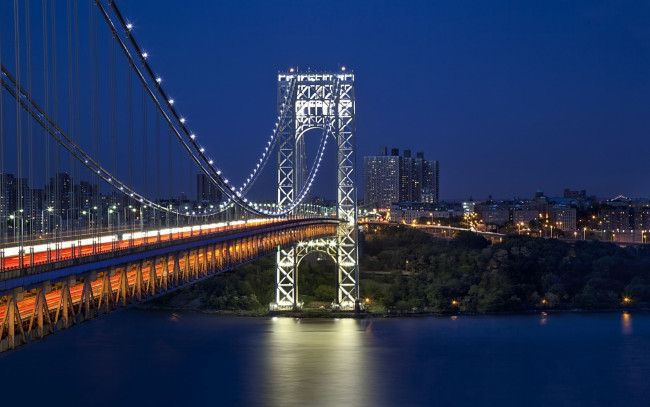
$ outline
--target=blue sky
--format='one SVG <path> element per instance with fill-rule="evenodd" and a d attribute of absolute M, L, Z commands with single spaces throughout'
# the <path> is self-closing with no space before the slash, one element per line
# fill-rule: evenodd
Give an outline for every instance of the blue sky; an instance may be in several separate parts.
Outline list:
<path fill-rule="evenodd" d="M 636 197 L 650 196 L 650 136 L 650 3 L 641 1 L 326 1 L 189 1 L 117 0 L 122 12 L 134 25 L 134 32 L 182 113 L 217 162 L 234 179 L 244 179 L 262 149 L 276 119 L 276 72 L 292 67 L 335 70 L 344 65 L 356 73 L 357 151 L 359 165 L 364 155 L 377 155 L 380 145 L 425 152 L 425 158 L 440 160 L 442 199 L 532 196 L 537 188 L 556 196 L 565 188 L 584 189 L 605 199 L 620 194 Z M 333 198 L 333 165 L 316 192 Z M 272 173 L 263 187 L 272 194 Z"/>

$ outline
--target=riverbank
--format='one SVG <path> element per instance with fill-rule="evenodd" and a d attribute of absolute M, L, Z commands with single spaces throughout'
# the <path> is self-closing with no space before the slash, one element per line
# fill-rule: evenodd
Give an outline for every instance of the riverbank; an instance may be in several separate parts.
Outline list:
<path fill-rule="evenodd" d="M 369 307 L 370 314 L 382 316 L 441 315 L 466 315 L 513 312 L 518 313 L 550 311 L 643 309 L 650 308 L 650 248 L 622 248 L 602 242 L 576 242 L 574 246 L 554 239 L 541 239 L 524 236 L 507 236 L 502 243 L 493 244 L 471 233 L 460 233 L 451 240 L 440 241 L 415 229 L 391 226 L 366 233 L 361 243 L 362 247 L 359 265 L 359 295 Z M 268 304 L 274 301 L 275 261 L 270 256 L 156 299 L 154 305 L 171 309 L 220 310 L 245 315 L 268 315 Z M 313 256 L 302 261 L 299 277 L 300 300 L 305 306 L 298 316 L 309 315 L 329 317 L 331 304 L 337 294 L 334 282 L 335 266 L 329 259 Z"/>
<path fill-rule="evenodd" d="M 633 308 L 587 309 L 541 309 L 531 310 L 487 312 L 464 311 L 454 312 L 416 311 L 405 312 L 389 311 L 371 311 L 365 310 L 359 313 L 344 311 L 316 310 L 311 309 L 300 311 L 264 311 L 209 309 L 204 309 L 196 307 L 174 307 L 162 306 L 154 304 L 145 303 L 135 307 L 142 310 L 148 310 L 182 312 L 193 312 L 212 315 L 223 316 L 264 317 L 273 317 L 311 319 L 332 319 L 349 318 L 358 319 L 381 318 L 411 318 L 434 317 L 445 318 L 466 316 L 515 316 L 537 314 L 541 315 L 560 314 L 593 314 L 630 313 L 641 314 L 650 313 L 650 307 Z"/>

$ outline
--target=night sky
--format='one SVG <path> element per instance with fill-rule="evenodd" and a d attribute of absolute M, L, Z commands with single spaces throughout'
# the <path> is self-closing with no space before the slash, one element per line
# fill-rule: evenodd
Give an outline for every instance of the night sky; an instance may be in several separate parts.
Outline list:
<path fill-rule="evenodd" d="M 563 188 L 582 189 L 606 199 L 621 194 L 633 197 L 650 197 L 650 136 L 650 3 L 641 1 L 329 1 L 119 1 L 123 13 L 134 25 L 134 32 L 180 109 L 222 168 L 240 180 L 255 161 L 276 120 L 276 72 L 290 68 L 336 71 L 342 64 L 356 73 L 358 179 L 361 187 L 363 155 L 378 155 L 380 145 L 425 152 L 425 158 L 440 160 L 441 199 L 448 199 L 531 197 L 538 188 L 553 196 L 561 195 Z M 316 193 L 334 197 L 326 181 Z"/>

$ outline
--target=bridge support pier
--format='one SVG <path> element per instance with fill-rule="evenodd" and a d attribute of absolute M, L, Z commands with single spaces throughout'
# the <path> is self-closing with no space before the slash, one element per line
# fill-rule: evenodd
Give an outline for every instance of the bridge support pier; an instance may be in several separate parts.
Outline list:
<path fill-rule="evenodd" d="M 270 305 L 270 310 L 296 310 L 302 308 L 302 303 L 298 303 L 298 292 L 296 258 L 296 251 L 294 247 L 284 248 L 278 247 L 276 255 L 276 267 L 275 302 Z"/>

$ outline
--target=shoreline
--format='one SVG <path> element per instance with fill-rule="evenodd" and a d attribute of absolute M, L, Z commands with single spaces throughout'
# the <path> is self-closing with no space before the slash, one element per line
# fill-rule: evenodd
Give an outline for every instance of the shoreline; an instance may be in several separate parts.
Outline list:
<path fill-rule="evenodd" d="M 258 317 L 267 317 L 327 319 L 346 318 L 360 319 L 389 318 L 417 318 L 434 317 L 441 318 L 465 316 L 514 316 L 536 314 L 597 314 L 626 312 L 631 313 L 650 313 L 650 308 L 620 308 L 598 309 L 544 309 L 495 312 L 474 312 L 466 311 L 443 313 L 445 312 L 431 312 L 427 311 L 402 313 L 398 312 L 362 312 L 357 314 L 347 311 L 267 311 L 263 313 L 247 310 L 226 310 L 204 309 L 192 307 L 169 307 L 157 305 L 140 304 L 135 309 L 146 310 L 182 312 L 193 312 L 221 316 Z"/>

